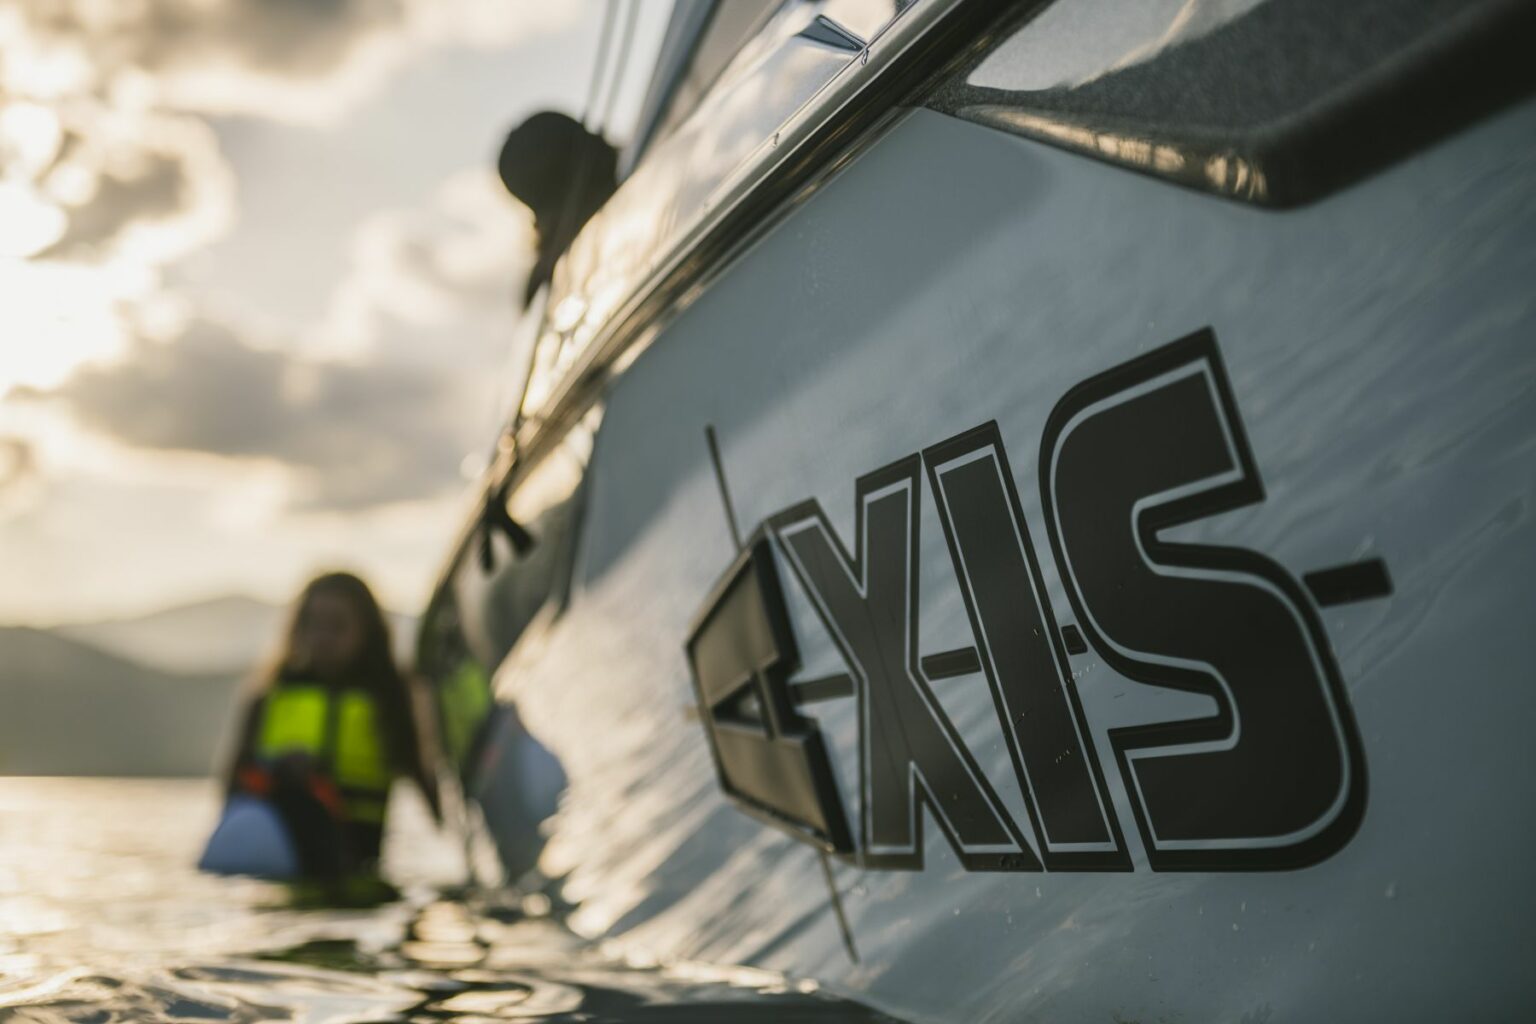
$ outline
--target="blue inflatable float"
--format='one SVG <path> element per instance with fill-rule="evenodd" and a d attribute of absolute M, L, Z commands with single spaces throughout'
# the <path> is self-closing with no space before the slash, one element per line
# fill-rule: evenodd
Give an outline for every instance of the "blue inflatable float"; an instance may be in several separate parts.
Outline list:
<path fill-rule="evenodd" d="M 264 800 L 249 796 L 237 795 L 230 798 L 198 864 L 199 870 L 226 875 L 246 875 L 275 880 L 296 879 L 300 873 L 299 859 L 285 824 L 274 808 Z"/>

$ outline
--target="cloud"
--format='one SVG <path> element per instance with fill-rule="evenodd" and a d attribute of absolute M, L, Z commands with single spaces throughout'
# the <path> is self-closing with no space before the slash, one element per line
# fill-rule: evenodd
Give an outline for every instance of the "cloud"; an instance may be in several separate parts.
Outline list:
<path fill-rule="evenodd" d="M 505 198 L 491 173 L 476 167 L 450 176 L 424 206 L 380 211 L 360 226 L 352 249 L 353 260 L 324 321 L 295 336 L 273 338 L 240 322 L 212 316 L 183 294 L 162 289 L 119 304 L 111 333 L 120 339 L 64 373 L 52 372 L 44 360 L 12 378 L 14 400 L 68 417 L 76 429 L 153 457 L 189 453 L 240 463 L 260 462 L 281 468 L 288 498 L 271 511 L 360 510 L 443 495 L 461 486 L 465 455 L 488 446 L 527 356 L 512 352 L 514 313 L 511 292 L 528 259 L 526 214 Z M 206 487 L 226 490 L 228 476 L 209 473 Z M 40 357 L 52 349 L 35 343 L 26 349 Z M 44 262 L 32 268 L 65 270 L 66 265 Z"/>
<path fill-rule="evenodd" d="M 516 295 L 532 257 L 532 225 L 526 210 L 509 200 L 496 176 L 488 169 L 474 166 L 450 175 L 423 206 L 380 210 L 361 224 L 353 239 L 351 266 L 335 290 L 322 320 L 310 337 L 317 351 L 452 374 L 457 385 L 457 421 L 465 430 L 463 453 L 483 453 L 509 414 L 527 367 L 532 336 L 526 321 L 519 327 Z M 470 473 L 473 459 L 461 458 L 460 465 Z"/>
<path fill-rule="evenodd" d="M 103 171 L 95 185 L 95 197 L 69 219 L 67 228 L 57 242 L 39 255 L 48 256 L 83 248 L 90 250 L 112 241 L 126 225 L 140 219 L 153 220 L 167 217 L 180 209 L 187 186 L 187 177 L 183 165 L 169 153 L 144 153 L 138 166 L 125 172 Z"/>
<path fill-rule="evenodd" d="M 525 209 L 511 201 L 490 168 L 471 168 L 449 177 L 423 207 L 380 210 L 362 223 L 353 240 L 351 267 L 332 297 L 323 332 L 333 343 L 356 349 L 371 344 L 400 325 L 418 329 L 455 326 L 457 330 L 437 332 L 455 340 L 436 339 L 432 346 L 415 346 L 441 357 L 444 344 L 463 349 L 457 355 L 474 357 L 474 349 L 499 351 L 504 345 L 487 345 L 487 331 L 503 342 L 511 325 L 518 285 L 526 274 L 533 252 L 531 220 Z"/>
<path fill-rule="evenodd" d="M 173 260 L 221 234 L 233 220 L 235 181 L 211 128 L 199 117 L 139 109 L 120 110 L 90 97 L 76 97 L 50 105 L 26 99 L 0 98 L 0 192 L 9 229 L 0 242 L 7 255 L 48 259 L 82 259 L 95 262 L 123 255 L 147 264 Z"/>
<path fill-rule="evenodd" d="M 234 179 L 212 131 L 198 118 L 148 113 L 125 115 L 91 104 L 74 104 L 61 118 L 65 128 L 56 158 L 35 176 L 34 188 L 66 213 L 66 224 L 56 240 L 35 254 L 41 258 L 95 261 L 122 254 L 144 263 L 166 263 L 219 236 L 234 219 Z"/>
<path fill-rule="evenodd" d="M 497 418 L 497 389 L 510 391 L 527 360 L 512 354 L 512 286 L 525 255 L 523 215 L 484 172 L 463 175 L 419 209 L 378 211 L 358 235 L 344 278 L 335 279 L 344 249 L 331 245 L 382 203 L 418 204 L 422 181 L 478 154 L 453 152 L 459 124 L 504 115 L 503 104 L 520 101 L 529 48 L 465 62 L 457 93 L 428 97 L 443 113 L 441 144 L 404 168 L 375 155 L 405 137 L 421 111 L 373 101 L 393 74 L 422 59 L 422 71 L 458 60 L 465 49 L 496 50 L 597 12 L 594 3 L 523 4 L 506 0 L 0 0 L 0 277 L 6 332 L 0 343 L 0 549 L 13 577 L 0 605 L 38 615 L 97 599 L 131 578 L 132 603 L 198 585 L 283 587 L 300 567 L 343 557 L 393 581 L 394 593 L 416 597 L 458 518 L 464 454 L 489 448 Z M 326 198 L 307 161 L 323 160 L 378 187 L 357 190 L 339 216 L 294 225 L 292 209 L 244 207 L 250 224 L 295 236 L 293 247 L 260 251 L 237 223 L 236 172 L 293 178 L 265 191 Z M 248 278 L 302 246 L 310 297 L 297 314 L 280 288 L 248 289 Z M 234 230 L 211 264 L 183 258 Z M 320 316 L 325 293 L 336 284 L 330 315 Z M 561 35 L 555 54 L 584 42 Z M 102 509 L 111 510 L 112 531 L 99 529 Z M 483 76 L 490 85 L 463 98 Z"/>
<path fill-rule="evenodd" d="M 503 46 L 523 36 L 567 24 L 581 12 L 572 4 L 511 5 L 502 0 L 53 0 L 47 3 L 15 3 L 0 24 L 0 49 L 19 70 L 5 77 L 51 87 L 53 92 L 113 96 L 166 109 L 222 114 L 239 113 L 309 123 L 330 120 L 373 89 L 384 76 L 423 49 L 434 45 Z"/>
<path fill-rule="evenodd" d="M 488 167 L 463 171 L 444 182 L 429 208 L 381 220 L 383 249 L 393 266 L 392 280 L 412 280 L 456 301 L 489 304 L 502 309 L 515 300 L 520 272 L 526 272 L 532 257 L 533 238 L 531 217 L 525 208 L 510 200 L 495 173 Z M 373 239 L 361 238 L 364 245 Z"/>
<path fill-rule="evenodd" d="M 129 242 L 135 257 L 163 265 L 221 234 L 233 220 L 233 179 L 205 117 L 236 114 L 304 125 L 327 125 L 377 89 L 386 76 L 434 46 L 495 47 L 562 26 L 583 12 L 573 4 L 509 5 L 503 0 L 48 0 L 0 0 L 0 215 L 7 225 L 0 255 L 98 260 Z"/>
<path fill-rule="evenodd" d="M 19 389 L 19 399 L 61 405 L 83 426 L 128 446 L 154 452 L 202 454 L 237 460 L 263 460 L 278 463 L 292 472 L 294 505 L 301 510 L 353 510 L 438 496 L 462 483 L 457 472 L 465 448 L 454 387 L 446 376 L 417 367 L 322 360 L 250 345 L 225 324 L 195 318 L 168 341 L 136 340 L 124 360 L 84 367 L 51 390 Z"/>
<path fill-rule="evenodd" d="M 37 495 L 41 481 L 35 450 L 31 442 L 24 438 L 12 436 L 0 436 L 0 517 L 9 518 L 14 514 L 30 507 Z"/>
<path fill-rule="evenodd" d="M 34 476 L 36 471 L 35 458 L 30 443 L 23 438 L 15 437 L 0 437 L 0 494 L 20 486 Z"/>

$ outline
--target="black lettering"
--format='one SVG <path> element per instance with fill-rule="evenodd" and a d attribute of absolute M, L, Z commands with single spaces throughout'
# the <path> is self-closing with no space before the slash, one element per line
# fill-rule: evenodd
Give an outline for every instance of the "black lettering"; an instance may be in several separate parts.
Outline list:
<path fill-rule="evenodd" d="M 856 487 L 855 559 L 848 556 L 817 503 L 809 502 L 778 514 L 770 524 L 793 569 L 843 655 L 856 682 L 861 716 L 862 862 L 866 867 L 915 870 L 923 867 L 922 806 L 930 808 L 963 864 L 971 870 L 1039 870 L 1039 863 L 933 695 L 919 667 L 916 645 L 920 460 L 912 456 L 858 480 Z"/>
<path fill-rule="evenodd" d="M 1129 870 L 1131 865 L 1087 725 L 1070 676 L 1061 637 L 1045 595 L 1038 563 L 997 426 L 989 423 L 929 448 L 924 454 L 955 569 L 1022 790 L 1035 823 L 1044 865 L 1050 870 Z"/>
<path fill-rule="evenodd" d="M 1301 867 L 1325 858 L 1349 840 L 1363 813 L 1366 789 L 1364 758 L 1344 689 L 1325 634 L 1301 587 L 1283 568 L 1255 551 L 1162 540 L 1163 530 L 1262 501 L 1263 490 L 1212 333 L 1203 331 L 1094 377 L 1070 391 L 1052 411 L 1042 441 L 1039 476 L 1051 544 L 1080 627 L 1095 651 L 1118 672 L 1141 683 L 1209 695 L 1219 710 L 1211 717 L 1114 729 L 1109 738 L 1154 870 L 1246 870 Z"/>
<path fill-rule="evenodd" d="M 687 652 L 712 751 L 723 789 L 748 811 L 804 840 L 836 853 L 852 853 L 852 840 L 822 735 L 814 721 L 799 715 L 790 699 L 786 681 L 799 666 L 799 656 L 783 599 L 770 541 L 761 533 L 747 545 L 705 603 L 705 610 L 689 635 Z"/>

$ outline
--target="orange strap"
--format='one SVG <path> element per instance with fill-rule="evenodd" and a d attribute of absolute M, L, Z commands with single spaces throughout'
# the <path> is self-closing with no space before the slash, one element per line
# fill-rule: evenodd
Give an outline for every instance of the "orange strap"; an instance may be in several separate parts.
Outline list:
<path fill-rule="evenodd" d="M 342 792 L 330 778 L 317 773 L 311 773 L 306 780 L 309 792 L 334 818 L 341 819 L 346 815 Z M 236 776 L 239 790 L 253 796 L 265 798 L 271 796 L 274 786 L 273 774 L 266 768 L 257 764 L 248 764 L 238 769 Z"/>
<path fill-rule="evenodd" d="M 245 765 L 238 770 L 236 776 L 239 787 L 243 792 L 253 795 L 264 797 L 270 795 L 272 788 L 272 778 L 270 772 L 258 765 Z"/>

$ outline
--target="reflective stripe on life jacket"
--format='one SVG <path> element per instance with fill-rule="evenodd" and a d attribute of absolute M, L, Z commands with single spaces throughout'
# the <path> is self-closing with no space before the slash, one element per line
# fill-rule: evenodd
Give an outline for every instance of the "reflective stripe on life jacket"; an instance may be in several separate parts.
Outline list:
<path fill-rule="evenodd" d="M 313 684 L 287 683 L 276 685 L 266 697 L 254 752 L 256 759 L 270 763 L 295 753 L 312 757 L 340 793 L 342 807 L 348 820 L 377 823 L 383 820 L 392 773 L 387 758 L 380 714 L 373 696 L 359 689 L 334 690 Z"/>

